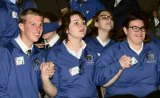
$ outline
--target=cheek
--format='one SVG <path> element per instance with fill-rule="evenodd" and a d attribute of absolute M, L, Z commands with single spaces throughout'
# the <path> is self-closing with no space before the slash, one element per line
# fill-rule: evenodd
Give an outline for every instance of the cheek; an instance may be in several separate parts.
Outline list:
<path fill-rule="evenodd" d="M 26 26 L 25 29 L 26 30 L 32 32 L 35 30 L 34 27 L 30 26 Z"/>
<path fill-rule="evenodd" d="M 78 31 L 78 28 L 74 27 L 70 27 L 68 30 L 68 33 L 73 33 Z"/>

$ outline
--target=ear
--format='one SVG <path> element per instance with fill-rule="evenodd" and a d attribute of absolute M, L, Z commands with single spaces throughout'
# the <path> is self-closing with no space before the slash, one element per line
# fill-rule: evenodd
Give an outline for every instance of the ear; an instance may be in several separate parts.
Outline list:
<path fill-rule="evenodd" d="M 69 28 L 67 28 L 66 31 L 67 34 L 69 34 Z"/>
<path fill-rule="evenodd" d="M 18 25 L 20 29 L 21 32 L 24 32 L 24 24 L 23 23 L 19 23 L 19 25 Z"/>
<path fill-rule="evenodd" d="M 125 27 L 123 27 L 123 30 L 126 35 L 127 33 L 127 28 Z"/>
<path fill-rule="evenodd" d="M 96 21 L 94 25 L 96 27 L 98 27 L 98 23 Z"/>

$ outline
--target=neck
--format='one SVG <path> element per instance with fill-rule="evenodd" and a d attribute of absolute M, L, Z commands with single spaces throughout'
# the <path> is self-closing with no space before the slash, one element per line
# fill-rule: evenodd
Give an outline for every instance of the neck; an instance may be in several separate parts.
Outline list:
<path fill-rule="evenodd" d="M 128 42 L 130 47 L 132 47 L 134 50 L 139 51 L 142 47 L 142 43 L 140 44 L 135 44 Z"/>
<path fill-rule="evenodd" d="M 82 40 L 76 40 L 72 41 L 74 40 L 69 40 L 66 44 L 69 48 L 77 53 L 79 53 L 77 52 L 81 49 L 82 45 Z"/>
<path fill-rule="evenodd" d="M 104 42 L 108 41 L 109 37 L 109 32 L 102 30 L 98 30 L 98 35 L 100 39 Z"/>
<path fill-rule="evenodd" d="M 46 40 L 49 42 L 55 37 L 57 33 L 55 32 L 51 37 Z"/>
<path fill-rule="evenodd" d="M 26 38 L 21 35 L 20 36 L 21 40 L 23 41 L 25 45 L 27 45 L 29 49 L 32 47 L 33 43 L 28 41 Z"/>

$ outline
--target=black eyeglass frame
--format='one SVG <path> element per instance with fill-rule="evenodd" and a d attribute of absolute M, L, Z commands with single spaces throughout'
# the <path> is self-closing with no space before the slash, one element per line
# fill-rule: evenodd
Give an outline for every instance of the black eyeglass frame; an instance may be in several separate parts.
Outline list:
<path fill-rule="evenodd" d="M 100 14 L 99 19 L 104 20 L 110 20 L 108 19 L 113 20 L 112 16 L 110 15 L 101 15 Z"/>
<path fill-rule="evenodd" d="M 127 28 L 131 28 L 134 32 L 139 32 L 141 29 L 141 32 L 146 32 L 146 30 L 144 26 L 140 27 L 136 26 L 130 26 Z"/>

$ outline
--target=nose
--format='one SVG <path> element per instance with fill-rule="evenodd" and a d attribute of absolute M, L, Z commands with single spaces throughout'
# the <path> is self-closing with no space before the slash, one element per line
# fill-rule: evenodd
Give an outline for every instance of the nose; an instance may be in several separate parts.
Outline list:
<path fill-rule="evenodd" d="M 36 27 L 36 30 L 40 31 L 40 30 L 44 28 L 40 25 L 36 25 L 35 29 Z"/>

